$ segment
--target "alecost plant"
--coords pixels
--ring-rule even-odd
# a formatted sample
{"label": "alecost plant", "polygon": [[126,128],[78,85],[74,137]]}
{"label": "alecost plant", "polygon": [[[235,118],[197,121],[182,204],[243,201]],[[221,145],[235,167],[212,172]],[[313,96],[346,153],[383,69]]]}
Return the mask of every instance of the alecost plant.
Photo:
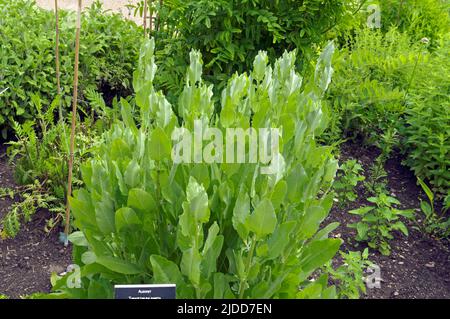
{"label": "alecost plant", "polygon": [[[202,80],[202,63],[199,51],[192,51],[184,89],[179,99],[179,119],[162,93],[154,90],[152,82],[157,70],[154,60],[154,39],[145,42],[141,50],[139,66],[134,75],[138,122],[134,120],[132,107],[122,100],[122,122],[117,122],[107,134],[98,154],[82,168],[84,187],[75,192],[70,201],[77,231],[69,237],[74,246],[74,263],[81,266],[81,288],[75,288],[69,274],[60,278],[53,277],[54,293],[60,297],[99,298],[112,298],[113,284],[142,283],[176,283],[178,298],[278,298],[315,297],[332,298],[336,296],[335,286],[328,287],[327,276],[315,281],[309,281],[311,274],[331,259],[339,249],[342,240],[328,238],[328,233],[336,227],[336,223],[320,229],[321,222],[327,217],[334,198],[329,190],[337,169],[337,162],[330,147],[315,144],[315,138],[327,126],[321,111],[321,98],[331,79],[331,58],[334,48],[332,43],[325,47],[317,65],[314,78],[303,85],[302,78],[295,70],[295,52],[287,52],[270,67],[265,51],[255,57],[253,73],[233,76],[222,94],[221,112],[216,114],[212,98],[212,86],[206,86]],[[273,175],[261,175],[259,164],[201,164],[174,164],[171,157],[173,127],[193,128],[194,119],[223,130],[229,127],[282,127],[279,156],[282,169]]]}

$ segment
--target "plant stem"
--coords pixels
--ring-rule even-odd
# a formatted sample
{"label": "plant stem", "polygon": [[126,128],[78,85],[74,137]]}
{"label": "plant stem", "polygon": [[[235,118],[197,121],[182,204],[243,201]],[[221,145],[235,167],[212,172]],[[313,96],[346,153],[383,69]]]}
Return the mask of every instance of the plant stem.
{"label": "plant stem", "polygon": [[420,60],[422,53],[422,51],[420,51],[417,57],[412,73],[411,78],[409,82],[405,93],[404,100],[404,104],[406,103],[406,99],[413,81],[415,75],[419,60]]}
{"label": "plant stem", "polygon": [[249,272],[253,256],[256,245],[256,237],[254,237],[252,241],[251,247],[249,253],[247,257],[247,263],[245,273],[245,278],[242,279],[239,286],[239,299],[242,299],[244,295],[245,290],[244,285],[247,281],[248,273]]}
{"label": "plant stem", "polygon": [[70,224],[70,205],[69,200],[71,196],[72,190],[73,161],[74,157],[75,132],[76,126],[77,101],[78,95],[78,80],[79,58],[80,38],[81,20],[81,16],[82,0],[78,0],[78,11],[77,16],[76,35],[75,58],[73,92],[72,117],[71,127],[70,146],[69,164],[68,181],[67,201],[66,208],[65,241],[66,239],[65,245],[68,245],[67,238],[69,232]]}

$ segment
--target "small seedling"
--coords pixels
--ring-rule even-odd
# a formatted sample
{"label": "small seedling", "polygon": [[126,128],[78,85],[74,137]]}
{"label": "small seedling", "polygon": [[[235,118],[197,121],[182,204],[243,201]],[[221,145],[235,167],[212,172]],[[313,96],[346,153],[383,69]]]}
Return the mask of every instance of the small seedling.
{"label": "small seedling", "polygon": [[366,178],[360,173],[364,170],[363,169],[360,163],[353,159],[352,160],[348,160],[341,165],[338,171],[337,175],[337,179],[334,184],[334,188],[337,194],[339,202],[341,205],[347,202],[351,202],[357,200],[357,195],[354,190],[358,183]]}

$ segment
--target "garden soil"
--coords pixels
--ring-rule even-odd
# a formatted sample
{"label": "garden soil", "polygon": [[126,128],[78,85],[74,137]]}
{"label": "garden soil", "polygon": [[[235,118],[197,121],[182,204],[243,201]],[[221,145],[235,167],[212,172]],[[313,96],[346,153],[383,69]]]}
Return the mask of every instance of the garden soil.
{"label": "garden soil", "polygon": [[[39,210],[33,216],[33,220],[29,223],[23,225],[21,230],[15,239],[0,239],[0,293],[15,298],[28,295],[37,292],[49,292],[51,288],[50,279],[52,272],[59,274],[65,271],[71,263],[71,248],[65,248],[58,240],[59,232],[62,229],[54,229],[49,234],[44,231],[47,220],[51,217],[51,213],[45,210]],[[16,197],[18,197],[17,185],[14,183],[13,174],[13,168],[8,163],[5,152],[6,147],[0,144],[0,187],[5,188],[10,188],[16,190]],[[9,210],[13,200],[6,198],[0,199],[0,220],[4,217]]]}

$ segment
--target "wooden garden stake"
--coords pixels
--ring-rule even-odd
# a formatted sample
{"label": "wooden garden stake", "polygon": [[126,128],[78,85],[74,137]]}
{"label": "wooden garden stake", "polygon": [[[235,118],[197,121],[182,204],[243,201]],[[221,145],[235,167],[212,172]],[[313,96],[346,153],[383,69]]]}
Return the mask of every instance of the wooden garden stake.
{"label": "wooden garden stake", "polygon": [[[153,15],[152,8],[150,8],[150,22],[149,20],[150,26],[149,28],[150,30],[151,33],[153,29]],[[149,1],[152,2],[152,0]]]}
{"label": "wooden garden stake", "polygon": [[75,137],[76,121],[78,90],[78,81],[79,59],[80,38],[81,20],[82,0],[78,0],[78,7],[76,27],[76,35],[75,58],[74,74],[73,91],[72,118],[71,127],[70,146],[70,150],[68,178],[68,189],[67,194],[66,213],[65,236],[65,244],[67,247],[68,241],[68,237],[70,225],[70,207],[69,198],[71,197],[72,189],[72,179],[73,167],[74,151]]}
{"label": "wooden garden stake", "polygon": [[147,29],[147,0],[144,0],[144,6],[143,21],[144,33],[144,37],[146,37]]}
{"label": "wooden garden stake", "polygon": [[57,89],[57,93],[59,96],[61,91],[60,84],[60,72],[59,51],[59,15],[58,4],[58,0],[55,0],[55,20],[56,36],[55,43],[56,41],[55,51],[56,69]]}

